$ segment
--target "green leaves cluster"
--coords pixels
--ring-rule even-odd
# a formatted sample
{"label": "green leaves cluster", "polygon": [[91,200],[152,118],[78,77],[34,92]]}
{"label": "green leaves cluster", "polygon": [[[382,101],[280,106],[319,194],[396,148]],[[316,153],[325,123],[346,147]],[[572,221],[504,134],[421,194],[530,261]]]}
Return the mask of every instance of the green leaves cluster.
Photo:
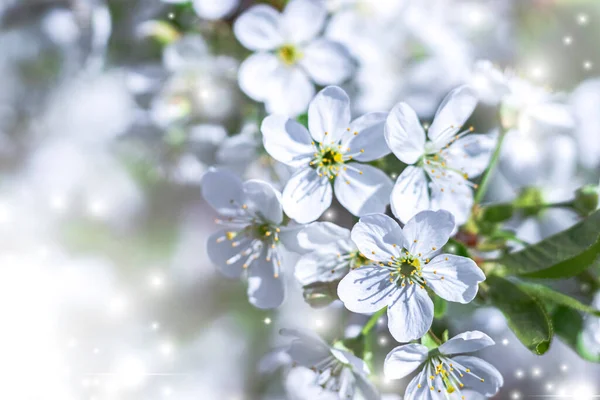
{"label": "green leaves cluster", "polygon": [[[582,348],[580,339],[583,322],[582,312],[600,318],[600,311],[584,304],[574,298],[558,292],[545,285],[531,282],[532,278],[539,279],[552,280],[576,277],[588,269],[600,266],[600,211],[596,211],[571,228],[517,252],[506,254],[497,260],[497,265],[487,279],[483,296],[506,316],[509,325],[521,342],[533,352],[539,355],[544,354],[549,348],[554,336],[558,335],[584,358],[594,361],[600,361],[600,359],[589,354]],[[505,210],[497,207],[490,216],[506,215]]]}

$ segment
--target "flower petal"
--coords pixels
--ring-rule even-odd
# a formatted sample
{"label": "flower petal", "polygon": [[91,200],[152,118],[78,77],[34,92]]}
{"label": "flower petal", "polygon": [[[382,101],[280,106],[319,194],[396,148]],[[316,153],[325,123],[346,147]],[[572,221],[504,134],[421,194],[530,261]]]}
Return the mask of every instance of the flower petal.
{"label": "flower petal", "polygon": [[268,183],[260,180],[247,180],[243,185],[244,191],[244,203],[249,211],[276,225],[282,224],[283,214],[281,203],[281,194]]}
{"label": "flower petal", "polygon": [[297,44],[305,42],[315,37],[322,29],[324,25],[327,12],[322,2],[315,0],[291,0],[285,8],[281,16],[281,26],[286,40],[292,43]]}
{"label": "flower petal", "polygon": [[324,39],[317,39],[308,44],[303,50],[303,56],[299,64],[304,68],[313,81],[322,86],[336,84],[340,84],[347,80],[352,74],[354,67],[350,54],[342,44]]}
{"label": "flower petal", "polygon": [[331,205],[332,197],[332,188],[330,183],[326,177],[319,177],[314,169],[308,168],[304,168],[295,173],[287,183],[284,189],[282,201],[284,210],[288,216],[300,223],[306,223],[311,222],[319,218],[326,209]]}
{"label": "flower petal", "polygon": [[298,367],[290,369],[287,374],[284,385],[287,394],[287,398],[294,400],[308,399],[321,400],[339,400],[339,393],[331,391],[325,390],[316,383],[317,379],[317,372],[305,367]]}
{"label": "flower petal", "polygon": [[457,227],[463,224],[468,220],[473,203],[473,192],[471,188],[464,177],[458,173],[450,170],[445,170],[445,176],[438,175],[433,177],[431,187],[431,202],[430,209],[435,210],[443,209],[451,212],[454,216]]}
{"label": "flower petal", "polygon": [[495,344],[495,343],[489,336],[482,332],[478,331],[468,331],[457,335],[447,341],[438,347],[438,350],[445,355],[450,355],[474,352]]}
{"label": "flower petal", "polygon": [[241,214],[241,206],[243,202],[243,194],[242,181],[234,174],[228,171],[211,168],[203,176],[200,183],[202,196],[209,204],[214,209],[221,215],[226,216],[236,216]]}
{"label": "flower petal", "polygon": [[404,242],[402,230],[396,221],[384,214],[372,214],[361,217],[358,223],[354,225],[351,234],[352,241],[355,243],[361,253],[371,260],[385,262],[389,261],[391,256],[398,256]]}
{"label": "flower petal", "polygon": [[325,359],[331,356],[330,348],[320,337],[309,331],[293,329],[281,329],[281,335],[286,336],[293,337],[294,339],[290,344],[287,351],[293,361],[300,365],[310,368],[315,366]]}
{"label": "flower petal", "polygon": [[248,49],[253,50],[271,50],[281,45],[284,41],[279,30],[280,20],[280,15],[275,8],[263,4],[251,7],[245,12],[238,17],[233,26],[234,33],[239,42]]}
{"label": "flower petal", "polygon": [[466,304],[473,300],[477,293],[479,283],[485,280],[485,275],[473,260],[469,258],[448,254],[442,254],[437,256],[422,268],[423,277],[434,292],[445,300]]}
{"label": "flower petal", "polygon": [[401,221],[405,223],[419,212],[430,208],[430,197],[426,175],[422,168],[411,166],[407,166],[398,178],[392,191],[390,202],[393,214]]}
{"label": "flower petal", "polygon": [[[463,372],[464,376],[461,379],[465,386],[489,397],[494,396],[498,391],[504,382],[501,374],[494,366],[479,358],[470,356],[458,356],[451,358],[454,362],[461,365],[462,367],[470,369],[472,373],[476,374],[479,377],[477,378],[468,373]],[[479,378],[484,379],[483,383]]]}
{"label": "flower petal", "polygon": [[309,130],[312,136],[317,142],[336,143],[340,138],[343,132],[349,127],[351,115],[350,114],[350,101],[345,91],[338,87],[334,86],[329,86],[319,92],[310,103],[308,113],[308,118]]}
{"label": "flower petal", "polygon": [[263,135],[263,143],[266,151],[275,159],[293,167],[308,166],[315,150],[311,143],[312,139],[306,128],[296,121],[287,117],[276,115],[269,115],[263,121],[261,127],[261,131]]}
{"label": "flower petal", "polygon": [[391,296],[397,289],[396,285],[389,282],[389,272],[385,269],[378,266],[364,266],[351,271],[341,280],[338,286],[337,292],[340,299],[348,310],[358,313],[369,314],[375,312],[388,305]]}
{"label": "flower petal", "polygon": [[207,242],[207,254],[212,263],[217,267],[218,271],[227,277],[234,278],[239,278],[244,270],[243,266],[248,260],[252,253],[243,256],[242,253],[248,250],[252,242],[252,239],[244,236],[241,240],[239,239],[235,240],[236,246],[232,245],[232,241],[227,239],[227,231],[223,229],[216,232],[210,236]]}
{"label": "flower petal", "polygon": [[[296,263],[295,272],[295,277],[303,286],[318,282],[329,282],[339,280],[349,272],[349,263],[341,261],[336,252],[336,247],[333,247],[330,252],[318,251],[303,255]],[[344,268],[338,266],[346,264]]]}
{"label": "flower petal", "polygon": [[448,94],[442,102],[437,111],[434,119],[428,131],[428,138],[433,141],[437,148],[441,149],[448,144],[465,123],[473,112],[477,104],[477,93],[471,88],[465,85],[457,88]]}
{"label": "flower petal", "polygon": [[387,118],[385,126],[385,139],[389,147],[396,157],[405,163],[410,164],[416,163],[425,153],[425,133],[416,113],[407,103],[399,103],[392,109]]}
{"label": "flower petal", "polygon": [[427,347],[416,343],[395,347],[386,357],[384,363],[384,374],[387,379],[401,379],[409,375],[422,365],[421,364],[427,360],[428,351]]}
{"label": "flower petal", "polygon": [[[430,386],[434,385],[436,387],[444,387],[440,383],[439,375],[435,375],[429,366],[427,365],[418,375],[414,377],[408,385],[403,400],[441,400],[437,391],[438,390],[430,390]],[[428,377],[435,376],[435,380],[431,381]],[[472,400],[469,397],[468,400]]]}
{"label": "flower petal", "polygon": [[347,170],[341,170],[334,183],[335,195],[341,205],[354,215],[359,216],[374,213],[381,213],[385,212],[393,186],[392,180],[382,171],[374,167],[364,164],[352,163],[347,166]]}
{"label": "flower petal", "polygon": [[271,113],[292,116],[296,116],[305,112],[315,92],[314,86],[304,71],[299,68],[290,67],[279,65],[272,76],[272,81],[267,88],[268,92],[266,100],[266,109]]}
{"label": "flower petal", "polygon": [[372,161],[383,157],[391,152],[384,138],[384,130],[387,113],[373,112],[364,115],[351,122],[349,129],[342,137],[342,147],[348,149],[347,151],[354,154],[352,159],[362,162]]}
{"label": "flower petal", "polygon": [[269,91],[268,89],[273,82],[274,76],[277,70],[280,66],[280,62],[275,55],[268,53],[257,53],[251,55],[241,63],[238,73],[238,80],[241,90],[248,96],[254,100],[259,101],[266,101]]}
{"label": "flower petal", "polygon": [[442,154],[449,166],[454,169],[467,174],[469,178],[476,177],[483,173],[489,164],[490,159],[495,147],[497,139],[497,133],[485,134],[472,134],[457,140],[448,149],[443,151]]}
{"label": "flower petal", "polygon": [[354,374],[356,380],[356,384],[361,393],[364,400],[380,400],[381,397],[373,383],[363,374]]}
{"label": "flower petal", "polygon": [[225,0],[215,1],[197,0],[193,0],[192,4],[195,12],[199,17],[210,20],[217,20],[225,17],[229,15],[238,7],[240,0]]}
{"label": "flower petal", "polygon": [[281,305],[285,297],[285,285],[284,278],[277,273],[275,265],[276,261],[276,257],[268,257],[268,250],[265,248],[260,256],[252,262],[248,269],[248,286],[247,291],[250,303],[258,308],[265,309],[270,309],[275,308]]}
{"label": "flower petal", "polygon": [[291,250],[300,254],[304,254],[315,251],[328,252],[335,252],[332,248],[338,243],[344,243],[344,247],[349,251],[354,246],[350,239],[350,231],[335,224],[330,222],[314,222],[302,228],[295,236],[294,244],[286,246]]}
{"label": "flower petal", "polygon": [[452,214],[445,210],[433,211],[427,210],[422,211],[417,214],[407,222],[403,229],[403,233],[406,240],[405,247],[414,255],[421,253],[423,258],[428,258],[428,255],[441,249],[448,241],[455,227],[454,218]]}
{"label": "flower petal", "polygon": [[425,289],[420,287],[416,284],[407,284],[403,289],[395,291],[394,298],[390,303],[387,310],[389,331],[396,341],[401,342],[407,342],[418,339],[424,335],[431,326],[433,319],[434,308],[433,303]]}

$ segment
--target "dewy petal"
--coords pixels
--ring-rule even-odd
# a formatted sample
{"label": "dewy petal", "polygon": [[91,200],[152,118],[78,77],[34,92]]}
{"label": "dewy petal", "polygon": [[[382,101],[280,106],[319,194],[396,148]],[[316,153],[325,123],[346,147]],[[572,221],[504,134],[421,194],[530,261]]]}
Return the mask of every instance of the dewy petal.
{"label": "dewy petal", "polygon": [[451,355],[474,352],[495,344],[495,343],[489,336],[482,332],[478,331],[467,331],[453,337],[438,347],[438,350],[445,355]]}
{"label": "dewy petal", "polygon": [[427,360],[428,351],[427,347],[416,343],[395,347],[386,357],[384,363],[384,374],[387,379],[400,379],[406,377],[417,369],[421,364]]}
{"label": "dewy petal", "polygon": [[241,63],[238,73],[238,80],[241,90],[252,99],[261,102],[267,99],[269,91],[268,89],[273,82],[275,73],[280,66],[280,63],[276,56],[270,53],[257,53],[250,56]]}
{"label": "dewy petal", "polygon": [[289,67],[281,65],[273,72],[272,80],[267,88],[266,109],[271,113],[292,116],[296,116],[305,112],[315,92],[314,86],[306,74],[301,68],[295,67]]}
{"label": "dewy petal", "polygon": [[483,173],[489,164],[490,159],[495,147],[497,139],[497,131],[490,134],[473,134],[459,139],[455,142],[447,149],[441,152],[449,167],[467,174],[470,179],[478,176]]}
{"label": "dewy petal", "polygon": [[332,248],[339,242],[347,242],[348,251],[353,244],[350,239],[350,231],[335,224],[330,222],[313,222],[300,230],[295,236],[295,240],[290,244],[285,243],[287,248],[299,254],[304,254],[315,251],[332,252]]}
{"label": "dewy petal", "polygon": [[389,272],[385,269],[378,266],[363,266],[349,272],[340,282],[337,289],[338,296],[348,310],[358,313],[369,314],[375,312],[388,305],[390,301],[390,297],[397,289],[396,285],[389,282]]}
{"label": "dewy petal", "polygon": [[340,84],[347,80],[352,74],[354,67],[352,60],[349,53],[343,45],[326,39],[317,39],[308,44],[303,50],[303,56],[299,64],[304,68],[313,81],[322,86]]}
{"label": "dewy petal", "polygon": [[390,195],[393,187],[393,182],[384,172],[374,167],[364,164],[352,163],[347,166],[347,170],[341,170],[334,183],[334,188],[336,197],[342,206],[355,216],[361,216],[374,213],[384,213],[389,202]]}
{"label": "dewy petal", "polygon": [[472,259],[450,254],[442,254],[437,256],[422,268],[423,277],[426,281],[428,286],[439,296],[446,300],[466,304],[473,300],[477,293],[479,283],[485,280],[485,275],[483,272]]}
{"label": "dewy petal", "polygon": [[323,28],[327,14],[327,11],[322,2],[315,0],[292,0],[286,6],[281,16],[281,26],[286,41],[295,44],[303,43],[312,39],[318,35]]}
{"label": "dewy petal", "polygon": [[402,230],[396,221],[384,214],[372,214],[361,217],[358,223],[354,225],[351,234],[352,240],[364,256],[372,260],[384,262],[390,261],[391,255],[395,257],[399,255],[404,241]]}
{"label": "dewy petal", "polygon": [[431,200],[430,209],[435,210],[443,209],[451,212],[454,216],[457,227],[463,224],[468,220],[473,204],[473,191],[466,181],[463,175],[453,171],[445,170],[445,176],[436,175],[431,186]]}
{"label": "dewy petal", "polygon": [[430,254],[440,250],[448,241],[455,227],[454,216],[446,210],[433,211],[427,210],[420,212],[408,221],[402,230],[406,241],[405,247],[414,255],[421,253],[425,259]]}
{"label": "dewy petal", "polygon": [[263,218],[263,219],[276,225],[282,224],[283,214],[281,203],[281,194],[269,184],[263,181],[254,179],[246,181],[243,185],[244,191],[244,203],[250,212]]}
{"label": "dewy petal", "polygon": [[331,204],[333,191],[329,180],[325,177],[319,177],[316,171],[310,168],[303,168],[294,174],[287,183],[283,192],[282,201],[284,210],[289,217],[300,223],[306,223],[311,222],[319,218],[322,214]]}
{"label": "dewy petal", "polygon": [[408,342],[422,337],[432,325],[434,308],[433,303],[428,294],[426,289],[422,288],[417,284],[408,284],[400,290],[396,291],[387,309],[389,331],[396,341],[401,342]]}
{"label": "dewy petal", "polygon": [[[237,245],[234,247],[231,240],[226,238],[227,230],[220,230],[210,236],[207,242],[207,255],[211,261],[223,275],[232,278],[239,278],[244,269],[243,266],[248,260],[252,253],[248,250],[252,243],[252,239],[245,237],[236,240]],[[244,256],[242,252],[248,252]]]}
{"label": "dewy petal", "polygon": [[466,122],[473,112],[477,104],[477,95],[475,91],[468,86],[462,86],[455,89],[446,96],[439,107],[432,123],[428,130],[428,138],[440,149],[447,145],[450,141]]}
{"label": "dewy petal", "polygon": [[280,276],[276,276],[276,271],[275,264],[277,261],[276,257],[271,256],[268,260],[267,253],[268,249],[265,247],[259,257],[252,262],[248,269],[248,288],[247,290],[250,303],[256,307],[263,309],[270,309],[275,308],[281,305],[285,297],[285,285],[284,278]]}
{"label": "dewy petal", "polygon": [[238,17],[234,24],[233,29],[235,35],[239,42],[245,47],[251,50],[272,50],[283,44],[284,40],[279,30],[280,20],[280,15],[275,8],[267,5],[260,4],[251,7],[245,12]]}
{"label": "dewy petal", "polygon": [[287,117],[278,115],[269,115],[263,121],[261,127],[261,131],[263,135],[263,142],[265,149],[271,157],[281,162],[293,167],[308,166],[315,150],[311,144],[312,140],[310,135],[306,128],[296,121]]}
{"label": "dewy petal", "polygon": [[357,161],[364,162],[372,161],[383,157],[391,152],[384,138],[384,130],[387,113],[373,112],[364,115],[351,122],[349,129],[342,135],[342,147],[351,150],[345,150],[353,154],[353,159]]}
{"label": "dewy petal", "polygon": [[334,86],[329,86],[319,92],[310,103],[308,113],[308,121],[310,134],[317,142],[336,143],[340,138],[343,132],[349,127],[351,115],[350,114],[350,101],[345,91],[338,87]]}
{"label": "dewy petal", "polygon": [[470,356],[456,356],[451,359],[463,367],[469,369],[480,378],[484,380],[482,383],[480,379],[474,377],[468,373],[463,373],[464,377],[461,378],[463,384],[468,388],[490,397],[495,395],[503,384],[503,378],[499,371],[494,366],[479,358]]}
{"label": "dewy petal", "polygon": [[243,201],[243,194],[242,181],[234,174],[228,171],[212,168],[203,175],[200,183],[202,196],[220,215],[233,217],[240,214]]}
{"label": "dewy petal", "polygon": [[217,1],[211,0],[193,0],[192,4],[195,11],[199,17],[210,20],[216,20],[221,19],[228,16],[238,7],[240,0],[221,0]]}
{"label": "dewy petal", "polygon": [[396,157],[407,164],[415,164],[425,153],[425,133],[416,113],[407,103],[399,103],[392,109],[387,118],[385,126],[385,139],[389,147]]}
{"label": "dewy petal", "polygon": [[430,198],[427,178],[425,173],[421,167],[407,166],[397,179],[390,198],[392,212],[399,220],[405,223],[419,212],[430,208]]}
{"label": "dewy petal", "polygon": [[290,344],[287,351],[293,361],[300,365],[310,368],[315,366],[322,361],[331,355],[329,346],[319,337],[308,331],[292,329],[283,329],[279,332],[285,336],[289,336],[295,338]]}

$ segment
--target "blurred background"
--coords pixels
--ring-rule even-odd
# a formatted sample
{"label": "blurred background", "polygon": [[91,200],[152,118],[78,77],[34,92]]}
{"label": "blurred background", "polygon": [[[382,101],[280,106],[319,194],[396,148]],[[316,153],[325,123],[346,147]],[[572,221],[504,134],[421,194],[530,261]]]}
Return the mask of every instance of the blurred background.
{"label": "blurred background", "polygon": [[[182,0],[0,0],[0,398],[13,400],[130,399],[216,399],[231,400],[295,398],[285,388],[285,359],[273,350],[284,344],[277,333],[280,327],[301,327],[315,330],[327,338],[339,338],[366,320],[364,316],[347,316],[340,303],[316,310],[305,303],[300,286],[288,272],[289,293],[280,310],[258,310],[248,303],[243,282],[220,277],[206,256],[205,241],[214,230],[214,213],[201,198],[198,182],[208,165],[226,166],[248,177],[259,177],[281,187],[289,172],[265,156],[257,127],[265,114],[263,106],[250,100],[238,89],[237,72],[240,62],[250,53],[237,42],[230,27],[237,16],[254,2],[241,0],[217,18]],[[559,171],[568,168],[568,163],[587,164],[587,170],[568,177],[569,183],[598,181],[597,154],[587,155],[600,141],[600,101],[600,0],[388,0],[379,2],[369,15],[374,29],[354,30],[354,38],[336,29],[327,34],[341,41],[351,41],[357,68],[354,78],[344,86],[351,94],[356,113],[389,109],[399,100],[409,101],[425,119],[431,117],[443,95],[458,84],[472,82],[475,61],[485,59],[552,93],[575,122],[564,129],[575,152],[567,156],[563,141],[549,155]],[[498,345],[481,354],[503,373],[506,384],[496,399],[559,397],[585,399],[600,394],[600,366],[584,361],[556,339],[549,354],[537,358],[521,345],[507,327],[501,313],[489,308],[451,308],[446,320],[453,334],[466,329],[480,328],[494,338]],[[387,352],[397,345],[381,325],[375,362],[380,367]],[[349,227],[353,218],[335,204],[322,218]],[[376,370],[376,382],[383,393],[401,394],[408,381],[386,382]],[[480,109],[475,126],[485,131],[495,125],[494,115]],[[334,19],[353,1],[326,1]],[[491,195],[503,200],[508,190],[499,176]],[[525,162],[538,156],[538,145],[520,155]],[[586,137],[573,133],[582,121],[589,125]],[[284,0],[263,1],[282,8]],[[557,188],[554,177],[542,184]]]}

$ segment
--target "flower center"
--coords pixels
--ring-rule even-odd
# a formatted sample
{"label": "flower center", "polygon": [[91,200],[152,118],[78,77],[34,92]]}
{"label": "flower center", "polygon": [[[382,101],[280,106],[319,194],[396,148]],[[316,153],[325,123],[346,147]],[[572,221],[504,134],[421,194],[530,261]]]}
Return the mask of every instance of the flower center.
{"label": "flower center", "polygon": [[[413,255],[406,251],[404,255],[397,257],[392,256],[390,261],[386,264],[380,262],[380,265],[388,268],[390,276],[389,281],[399,286],[404,287],[407,283],[410,285],[417,283],[421,288],[425,288],[426,282],[422,275],[422,268],[421,264],[422,262],[420,258]],[[425,263],[429,262],[428,258]]]}
{"label": "flower center", "polygon": [[281,61],[285,64],[289,66],[296,64],[303,56],[303,55],[299,49],[293,45],[288,44],[281,47],[277,50],[277,54]]}
{"label": "flower center", "polygon": [[484,383],[484,379],[475,374],[469,369],[449,358],[437,355],[439,356],[430,359],[430,363],[427,369],[427,375],[424,374],[423,380],[429,380],[430,382],[424,382],[417,384],[419,389],[423,388],[439,392],[443,390],[438,386],[442,386],[448,394],[456,393],[461,396],[461,400],[466,398],[460,392],[465,386],[462,382],[462,378],[467,374],[474,377]]}
{"label": "flower center", "polygon": [[345,163],[344,156],[337,148],[330,146],[326,146],[319,149],[314,153],[314,157],[310,164],[318,172],[319,176],[325,176],[331,179],[338,175],[341,167]]}

